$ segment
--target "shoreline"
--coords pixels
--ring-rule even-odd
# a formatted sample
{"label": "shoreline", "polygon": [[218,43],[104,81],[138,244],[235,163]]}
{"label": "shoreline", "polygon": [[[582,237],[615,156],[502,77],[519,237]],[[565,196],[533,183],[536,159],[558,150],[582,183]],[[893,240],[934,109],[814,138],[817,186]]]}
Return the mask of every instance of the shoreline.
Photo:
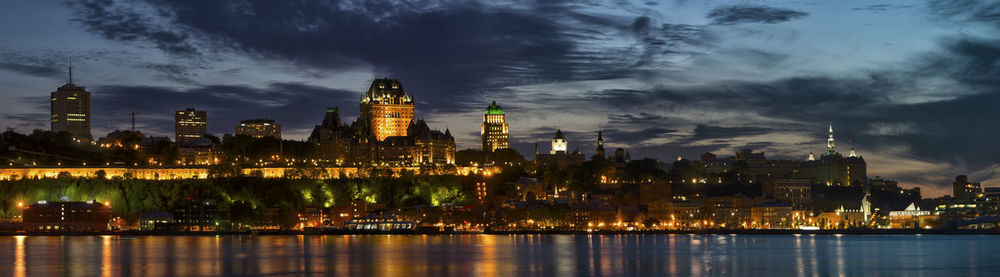
{"label": "shoreline", "polygon": [[659,230],[637,231],[562,231],[558,230],[546,231],[493,231],[473,232],[451,231],[376,231],[364,232],[341,230],[308,231],[224,232],[158,232],[136,231],[104,232],[69,232],[65,233],[47,232],[0,232],[0,236],[116,236],[123,237],[168,236],[268,236],[307,235],[313,236],[332,235],[924,235],[1000,235],[1000,230],[993,229],[862,229],[828,230],[790,230]]}

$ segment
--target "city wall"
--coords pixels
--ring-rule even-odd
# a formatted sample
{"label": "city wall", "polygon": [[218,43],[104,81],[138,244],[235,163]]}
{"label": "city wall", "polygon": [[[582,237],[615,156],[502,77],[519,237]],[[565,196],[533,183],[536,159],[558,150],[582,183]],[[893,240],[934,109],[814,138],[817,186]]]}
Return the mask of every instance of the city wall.
{"label": "city wall", "polygon": [[[131,176],[131,178],[151,180],[184,179],[203,179],[208,177],[209,168],[205,167],[167,168],[117,167],[23,167],[19,168],[0,168],[0,180],[10,180],[44,178],[55,178],[63,171],[74,177],[81,178],[90,178],[98,176],[98,171],[104,171],[105,177],[109,178]],[[281,178],[295,169],[290,167],[261,167],[257,168],[242,168],[243,175],[254,175],[258,170],[267,178]],[[352,177],[359,177],[359,167],[316,167],[325,170],[329,178]],[[471,167],[456,167],[458,175],[483,174],[492,174],[500,170],[492,167],[487,168]],[[412,172],[419,173],[420,167],[394,167],[390,169],[397,175],[404,169]]]}

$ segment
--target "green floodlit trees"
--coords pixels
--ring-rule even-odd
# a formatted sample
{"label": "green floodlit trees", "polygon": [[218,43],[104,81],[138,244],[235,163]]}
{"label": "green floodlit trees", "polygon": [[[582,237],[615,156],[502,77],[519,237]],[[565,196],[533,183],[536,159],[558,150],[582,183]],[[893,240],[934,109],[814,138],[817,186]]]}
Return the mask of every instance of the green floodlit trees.
{"label": "green floodlit trees", "polygon": [[303,176],[296,178],[267,178],[218,174],[223,177],[205,179],[149,180],[121,178],[75,178],[69,177],[0,181],[0,191],[4,192],[0,204],[0,218],[11,218],[19,213],[17,203],[21,202],[29,205],[41,200],[54,201],[67,198],[73,201],[95,200],[101,202],[110,202],[115,216],[120,216],[128,220],[134,220],[144,213],[155,211],[171,212],[174,208],[182,206],[187,199],[213,199],[218,201],[221,210],[228,210],[233,218],[244,223],[250,223],[260,220],[271,211],[298,211],[308,206],[323,207],[348,204],[351,199],[363,199],[371,203],[383,203],[393,208],[402,208],[417,205],[440,205],[446,203],[461,205],[469,203],[471,199],[468,188],[474,187],[476,177],[460,176],[443,176],[407,175],[400,178],[380,177],[342,179],[314,179]]}

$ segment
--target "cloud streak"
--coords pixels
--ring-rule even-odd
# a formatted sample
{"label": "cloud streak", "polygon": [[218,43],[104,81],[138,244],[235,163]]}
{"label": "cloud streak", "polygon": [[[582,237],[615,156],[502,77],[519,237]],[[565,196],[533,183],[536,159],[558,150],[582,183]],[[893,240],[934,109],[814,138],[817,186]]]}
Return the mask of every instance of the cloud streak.
{"label": "cloud streak", "polygon": [[748,4],[739,4],[737,5],[723,6],[712,9],[706,16],[715,24],[724,25],[730,25],[750,23],[756,23],[773,24],[795,20],[805,17],[809,13],[788,9],[778,8],[760,5]]}

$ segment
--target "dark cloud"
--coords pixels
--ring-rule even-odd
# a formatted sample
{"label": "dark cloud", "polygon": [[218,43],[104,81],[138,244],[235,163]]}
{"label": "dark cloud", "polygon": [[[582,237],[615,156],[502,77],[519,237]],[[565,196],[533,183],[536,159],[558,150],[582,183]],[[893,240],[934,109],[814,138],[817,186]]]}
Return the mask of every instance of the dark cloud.
{"label": "dark cloud", "polygon": [[64,71],[58,67],[47,65],[34,65],[14,63],[4,62],[0,62],[0,70],[6,70],[30,76],[41,77],[51,77],[66,76]]}
{"label": "dark cloud", "polygon": [[809,13],[794,10],[751,4],[741,4],[737,5],[722,6],[713,9],[706,15],[714,24],[727,25],[750,23],[761,23],[772,24],[795,20],[807,16]]}
{"label": "dark cloud", "polygon": [[612,114],[608,115],[608,122],[612,124],[652,124],[663,123],[670,119],[665,116],[650,113],[646,112],[642,112],[634,114]]}
{"label": "dark cloud", "polygon": [[48,130],[50,122],[49,123],[50,114],[46,113],[29,113],[25,114],[0,114],[0,118],[16,123],[11,126],[9,125],[3,127],[10,128],[14,128],[17,132],[24,133],[29,133],[36,129]]}
{"label": "dark cloud", "polygon": [[935,15],[942,19],[955,23],[972,22],[989,24],[1000,29],[1000,2],[992,1],[966,0],[932,0],[927,2],[928,9]]}
{"label": "dark cloud", "polygon": [[89,1],[69,1],[65,2],[78,10],[73,20],[82,24],[85,28],[110,40],[126,42],[135,42],[150,43],[155,47],[167,53],[178,55],[194,55],[199,53],[198,49],[191,41],[188,35],[180,31],[170,29],[154,22],[154,18],[130,5],[123,5],[111,0],[93,0]]}
{"label": "dark cloud", "polygon": [[637,130],[626,130],[610,128],[604,129],[604,136],[606,141],[616,145],[641,145],[644,141],[652,139],[661,138],[669,136],[673,136],[676,130],[659,127],[650,127],[648,128],[644,128]]}
{"label": "dark cloud", "polygon": [[679,54],[694,54],[690,46],[703,45],[712,39],[710,35],[704,32],[702,26],[682,24],[662,24],[659,26],[655,26],[651,17],[646,16],[642,16],[635,19],[631,26],[631,31],[637,41],[641,44],[642,50],[633,66],[641,67],[653,64],[660,66],[664,65],[662,60],[657,60],[657,58],[668,57]]}
{"label": "dark cloud", "polygon": [[[660,146],[669,158],[670,152],[696,154],[692,149],[682,149],[697,141],[701,150],[712,151],[719,149],[743,147],[745,143],[732,138],[806,131],[816,138],[816,145],[821,145],[826,135],[826,124],[833,123],[840,146],[845,149],[849,138],[862,149],[879,150],[898,158],[940,164],[942,169],[962,170],[966,172],[934,172],[927,176],[901,176],[904,180],[924,183],[960,173],[970,173],[996,165],[995,153],[1000,153],[1000,146],[993,138],[1000,137],[1000,128],[984,127],[983,123],[1000,116],[1000,80],[1000,49],[996,41],[969,37],[958,37],[942,41],[944,51],[920,56],[920,61],[911,67],[871,71],[864,78],[798,77],[766,81],[726,81],[709,83],[694,87],[674,88],[662,87],[651,90],[608,90],[588,93],[599,97],[592,104],[614,109],[625,107],[633,110],[664,111],[668,114],[676,107],[694,107],[706,111],[736,111],[766,118],[770,122],[745,126],[718,126],[697,122],[692,136],[676,138]],[[656,114],[645,114],[608,116],[613,122],[667,121],[667,117]],[[949,84],[940,92],[923,86],[924,82]],[[693,123],[675,121],[657,125],[667,127]],[[879,164],[872,167],[892,167],[892,164]],[[995,176],[985,175],[975,178],[989,178]]]}
{"label": "dark cloud", "polygon": [[274,83],[264,88],[240,86],[205,86],[182,90],[172,88],[144,86],[106,86],[94,88],[94,104],[95,118],[93,124],[97,129],[111,123],[113,129],[123,127],[127,119],[110,116],[114,113],[125,112],[133,108],[143,114],[136,119],[140,130],[165,135],[173,135],[173,112],[189,107],[207,111],[209,131],[218,134],[233,132],[233,126],[241,120],[255,118],[271,118],[283,125],[283,129],[286,133],[303,132],[321,121],[326,107],[339,106],[344,120],[358,115],[356,93],[296,83]]}
{"label": "dark cloud", "polygon": [[689,141],[699,141],[715,139],[727,139],[745,136],[752,136],[770,133],[772,129],[767,128],[746,126],[742,127],[731,127],[713,126],[701,124],[695,127],[692,136],[685,139]]}
{"label": "dark cloud", "polygon": [[[153,13],[106,0],[70,5],[80,12],[77,20],[93,32],[116,41],[149,43],[168,53],[193,56],[216,51],[235,51],[253,56],[260,60],[276,59],[311,68],[332,71],[374,67],[378,75],[400,77],[407,89],[416,95],[420,110],[432,113],[465,112],[471,107],[452,103],[478,100],[477,96],[513,85],[545,83],[560,81],[613,79],[632,76],[634,72],[656,60],[656,56],[680,52],[678,44],[698,40],[699,30],[693,26],[679,25],[643,26],[641,32],[634,35],[643,49],[636,54],[627,49],[596,49],[584,44],[587,39],[595,42],[611,40],[623,25],[616,17],[583,13],[578,10],[590,5],[568,1],[554,1],[535,4],[526,8],[488,6],[474,2],[404,1],[375,0],[354,2],[286,1],[146,1]],[[164,77],[185,81],[184,75],[165,74]]]}
{"label": "dark cloud", "polygon": [[888,4],[882,3],[884,4],[873,4],[860,7],[855,7],[850,10],[858,11],[881,12],[894,10],[905,9],[915,7],[918,5],[906,5]]}
{"label": "dark cloud", "polygon": [[196,86],[201,84],[191,78],[198,75],[191,67],[178,64],[150,63],[146,63],[135,66],[138,68],[148,69],[158,73],[152,77],[159,80],[166,80],[186,85],[191,85]]}

